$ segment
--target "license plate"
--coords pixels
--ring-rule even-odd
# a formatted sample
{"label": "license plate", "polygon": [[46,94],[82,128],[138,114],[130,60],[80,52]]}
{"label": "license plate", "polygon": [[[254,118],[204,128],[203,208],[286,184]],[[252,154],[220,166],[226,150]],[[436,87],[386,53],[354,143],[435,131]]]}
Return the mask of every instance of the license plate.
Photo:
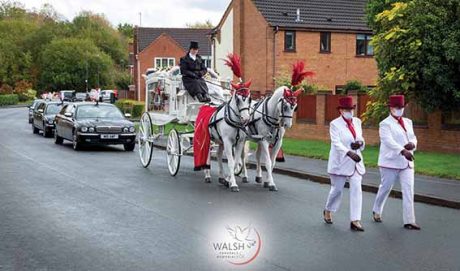
{"label": "license plate", "polygon": [[119,135],[118,137],[118,134],[101,134],[101,139],[118,139]]}

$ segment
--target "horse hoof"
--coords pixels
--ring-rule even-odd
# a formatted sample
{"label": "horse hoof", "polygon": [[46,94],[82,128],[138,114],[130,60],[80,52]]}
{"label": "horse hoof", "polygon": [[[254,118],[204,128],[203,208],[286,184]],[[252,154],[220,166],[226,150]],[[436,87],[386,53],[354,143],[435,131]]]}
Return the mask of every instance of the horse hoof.
{"label": "horse hoof", "polygon": [[242,183],[248,183],[248,178],[247,177],[243,177],[242,179]]}
{"label": "horse hoof", "polygon": [[272,185],[268,187],[269,189],[269,191],[278,191],[277,187],[274,185]]}
{"label": "horse hoof", "polygon": [[233,186],[232,188],[231,186],[231,192],[239,192],[239,188],[237,186]]}
{"label": "horse hoof", "polygon": [[210,177],[206,177],[205,179],[205,183],[211,183],[211,178]]}
{"label": "horse hoof", "polygon": [[226,181],[227,182],[225,178],[219,178],[218,181],[220,184],[225,185],[226,185]]}
{"label": "horse hoof", "polygon": [[255,180],[256,183],[262,183],[262,177],[256,177]]}
{"label": "horse hoof", "polygon": [[263,185],[264,188],[269,188],[269,183],[268,182],[264,182]]}

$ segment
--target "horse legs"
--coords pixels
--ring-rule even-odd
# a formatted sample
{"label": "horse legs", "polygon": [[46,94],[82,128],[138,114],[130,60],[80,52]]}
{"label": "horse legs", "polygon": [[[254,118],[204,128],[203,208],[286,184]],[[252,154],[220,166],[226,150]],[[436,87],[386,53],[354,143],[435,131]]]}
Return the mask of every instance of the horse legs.
{"label": "horse legs", "polygon": [[235,174],[234,173],[235,168],[235,164],[233,154],[232,142],[229,140],[225,140],[224,143],[224,149],[227,159],[228,163],[229,175],[229,185],[232,192],[238,192],[239,190],[238,186],[236,183]]}
{"label": "horse legs", "polygon": [[256,175],[255,182],[258,183],[262,183],[262,170],[261,159],[261,155],[262,149],[260,141],[257,145],[256,154],[255,152],[256,162]]}
{"label": "horse legs", "polygon": [[277,189],[273,179],[272,170],[273,172],[272,161],[270,155],[269,148],[269,144],[267,141],[263,140],[261,144],[263,155],[264,153],[266,172],[267,170],[267,179],[264,183],[264,187],[269,188],[270,191],[277,191]]}
{"label": "horse legs", "polygon": [[228,185],[228,183],[225,177],[224,173],[223,162],[222,160],[224,148],[223,144],[219,144],[219,146],[217,152],[217,157],[219,169],[219,180],[218,178],[219,183],[223,184],[224,185]]}
{"label": "horse legs", "polygon": [[243,174],[242,181],[244,183],[248,183],[247,173],[246,172],[244,162],[244,158],[243,156],[245,152],[244,150],[246,141],[244,140],[237,142],[236,146],[235,147],[235,165],[241,164],[241,173]]}
{"label": "horse legs", "polygon": [[[210,169],[206,169],[204,170],[205,174],[205,183],[211,183],[211,171]],[[211,150],[209,150],[209,152],[207,160],[207,164],[210,165],[211,159]]]}
{"label": "horse legs", "polygon": [[244,183],[248,183],[247,166],[247,160],[249,153],[250,150],[249,145],[249,141],[245,141],[243,145],[241,157],[242,161],[242,182]]}

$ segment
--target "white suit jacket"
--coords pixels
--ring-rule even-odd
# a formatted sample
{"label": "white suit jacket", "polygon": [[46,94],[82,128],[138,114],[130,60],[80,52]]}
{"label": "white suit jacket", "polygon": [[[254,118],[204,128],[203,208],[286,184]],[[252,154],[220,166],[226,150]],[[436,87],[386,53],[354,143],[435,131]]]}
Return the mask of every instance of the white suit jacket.
{"label": "white suit jacket", "polygon": [[[330,174],[346,176],[352,176],[356,169],[361,176],[365,173],[365,169],[361,152],[364,148],[364,140],[362,133],[361,120],[354,117],[352,121],[356,134],[356,139],[354,139],[352,134],[347,125],[346,122],[341,115],[330,123],[330,128],[331,146],[328,163],[328,173]],[[358,164],[347,155],[347,151],[352,151],[357,153],[361,157],[361,161]],[[362,141],[363,143],[362,147],[357,150],[351,150],[351,144],[356,141]]]}
{"label": "white suit jacket", "polygon": [[[413,168],[414,164],[413,162],[407,160],[401,153],[407,143],[411,142],[417,146],[417,140],[413,130],[412,120],[403,117],[403,121],[407,132],[402,128],[397,119],[390,115],[379,124],[380,147],[378,163],[379,167],[398,169]],[[415,149],[411,152],[413,153]]]}

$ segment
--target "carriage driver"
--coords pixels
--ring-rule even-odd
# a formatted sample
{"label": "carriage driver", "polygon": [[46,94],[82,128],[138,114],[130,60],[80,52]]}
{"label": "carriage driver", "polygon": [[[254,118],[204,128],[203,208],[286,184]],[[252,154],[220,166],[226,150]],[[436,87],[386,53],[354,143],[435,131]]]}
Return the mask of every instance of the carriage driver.
{"label": "carriage driver", "polygon": [[180,69],[184,86],[191,96],[195,98],[195,97],[201,102],[210,102],[211,100],[208,94],[208,88],[205,81],[202,77],[207,73],[207,69],[204,62],[198,52],[199,46],[197,41],[191,41],[189,51],[185,56],[180,59]]}

